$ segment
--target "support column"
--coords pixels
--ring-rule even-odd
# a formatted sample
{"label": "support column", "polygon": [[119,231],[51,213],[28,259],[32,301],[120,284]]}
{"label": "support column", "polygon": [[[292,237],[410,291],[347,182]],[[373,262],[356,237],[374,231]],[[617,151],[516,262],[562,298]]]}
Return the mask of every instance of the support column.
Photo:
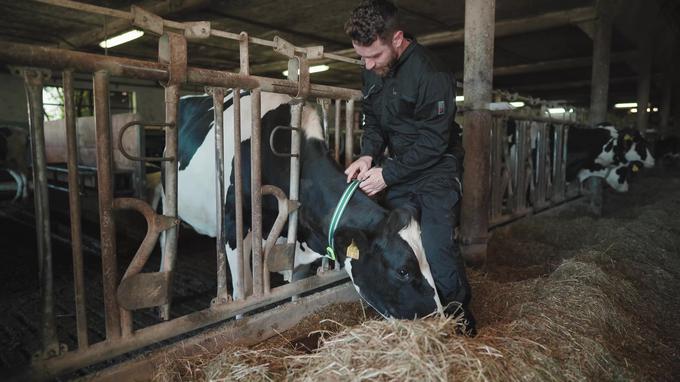
{"label": "support column", "polygon": [[465,43],[464,88],[465,103],[464,134],[465,161],[464,186],[461,214],[461,248],[465,260],[474,264],[482,264],[486,259],[489,222],[490,192],[490,133],[492,126],[492,116],[488,106],[492,99],[493,52],[495,24],[495,0],[468,0],[465,4]]}
{"label": "support column", "polygon": [[[595,22],[595,29],[593,37],[593,53],[591,94],[590,105],[590,124],[593,126],[607,120],[610,61],[612,30],[612,0],[597,0],[597,7],[598,18]],[[603,192],[603,182],[602,178],[596,177],[592,177],[587,180],[585,185],[589,198],[589,209],[595,216],[600,216],[602,212]]]}
{"label": "support column", "polygon": [[669,122],[671,114],[673,93],[673,87],[675,83],[675,70],[677,62],[677,56],[678,54],[675,46],[677,39],[671,36],[667,45],[668,59],[664,74],[664,78],[662,86],[663,92],[663,98],[660,107],[660,136],[664,137],[669,135],[671,131]]}
{"label": "support column", "polygon": [[638,65],[639,71],[637,95],[638,112],[637,113],[636,124],[639,131],[644,135],[648,127],[648,120],[649,115],[647,111],[650,98],[651,73],[652,63],[652,55],[653,51],[652,46],[653,43],[650,31],[646,31],[641,35],[639,46],[639,58]]}

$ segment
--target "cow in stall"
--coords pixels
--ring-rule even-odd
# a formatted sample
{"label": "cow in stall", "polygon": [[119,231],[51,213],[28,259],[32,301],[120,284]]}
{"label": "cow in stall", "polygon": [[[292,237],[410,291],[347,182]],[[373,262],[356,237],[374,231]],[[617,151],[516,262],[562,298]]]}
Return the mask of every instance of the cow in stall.
{"label": "cow in stall", "polygon": [[626,192],[628,188],[628,181],[632,175],[643,168],[650,168],[654,166],[654,158],[649,151],[646,139],[636,130],[630,128],[618,130],[612,125],[608,123],[600,123],[594,128],[582,128],[570,127],[568,136],[567,149],[566,181],[577,179],[582,183],[589,177],[599,177],[604,179],[610,187],[619,192]]}
{"label": "cow in stall", "polygon": [[[388,211],[361,192],[356,192],[351,198],[335,232],[335,252],[359,294],[383,316],[398,318],[422,317],[443,309],[424,252],[421,240],[417,212],[405,208]],[[215,141],[212,98],[205,95],[181,97],[179,114],[178,212],[180,218],[198,232],[212,237],[216,237],[215,190]],[[317,110],[313,105],[305,104],[303,108],[302,129],[299,225],[296,257],[306,253],[309,258],[320,258],[319,253],[325,253],[331,216],[347,184],[342,170],[331,158],[323,137],[321,123]],[[224,98],[225,145],[225,177],[231,174],[225,202],[227,212],[225,218],[226,248],[229,264],[235,264],[235,222],[233,161],[233,97],[231,93]],[[276,126],[290,126],[291,112],[289,96],[263,92],[261,102],[262,136],[265,143]],[[250,95],[246,93],[241,96],[244,205],[244,230],[250,229],[250,121],[251,109]],[[262,145],[262,184],[270,184],[285,190],[289,188],[289,161],[274,155],[268,145]],[[265,197],[262,202],[263,232],[268,232],[278,212],[276,202],[272,197]],[[290,132],[285,130],[276,134],[274,141],[277,151],[286,152],[290,146]],[[352,246],[354,257],[346,256],[347,249]],[[231,267],[232,280],[236,279],[235,267]]]}

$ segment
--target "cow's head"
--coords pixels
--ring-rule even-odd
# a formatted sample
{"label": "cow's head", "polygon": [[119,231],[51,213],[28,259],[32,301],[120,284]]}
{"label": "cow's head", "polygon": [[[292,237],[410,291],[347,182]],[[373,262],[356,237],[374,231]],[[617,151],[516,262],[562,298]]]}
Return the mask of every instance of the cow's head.
{"label": "cow's head", "polygon": [[629,163],[640,162],[646,168],[650,168],[654,166],[655,162],[654,158],[648,148],[649,144],[639,131],[635,129],[628,128],[620,131],[618,139],[619,143],[624,149],[625,154],[624,155],[625,161]]}
{"label": "cow's head", "polygon": [[351,229],[339,230],[336,234],[336,244],[339,260],[344,263],[346,269],[360,295],[373,307],[384,316],[389,317],[411,319],[417,317],[423,317],[437,311],[441,311],[442,307],[424,251],[420,234],[420,226],[412,209],[400,208],[390,212],[373,235],[367,235],[365,231]]}

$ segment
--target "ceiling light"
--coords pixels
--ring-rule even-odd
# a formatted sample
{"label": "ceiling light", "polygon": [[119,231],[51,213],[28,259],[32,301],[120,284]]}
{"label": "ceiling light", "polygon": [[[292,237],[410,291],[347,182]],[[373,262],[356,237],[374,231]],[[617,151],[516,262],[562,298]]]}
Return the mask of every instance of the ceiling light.
{"label": "ceiling light", "polygon": [[510,102],[510,105],[516,108],[520,108],[526,105],[525,104],[525,103],[521,101],[516,101],[514,102]]}
{"label": "ceiling light", "polygon": [[463,102],[464,100],[464,96],[456,96],[455,98],[455,102]]}
{"label": "ceiling light", "polygon": [[[327,65],[315,65],[309,67],[309,73],[316,73],[326,71],[330,69],[331,68]],[[288,70],[286,70],[282,72],[284,76],[288,77]],[[298,70],[298,75],[299,73],[299,68]]]}
{"label": "ceiling light", "polygon": [[136,39],[144,35],[144,32],[140,30],[132,30],[127,32],[111,38],[103,41],[99,43],[99,46],[103,48],[111,48],[128,42]]}
{"label": "ceiling light", "polygon": [[620,108],[618,109],[627,108],[633,108],[637,107],[637,103],[635,102],[630,102],[628,103],[616,103],[614,106],[614,108]]}
{"label": "ceiling light", "polygon": [[630,113],[637,113],[638,109],[637,111],[637,108],[631,108],[630,111]]}
{"label": "ceiling light", "polygon": [[566,110],[562,107],[559,107],[555,108],[550,108],[547,110],[549,114],[562,114],[566,112]]}

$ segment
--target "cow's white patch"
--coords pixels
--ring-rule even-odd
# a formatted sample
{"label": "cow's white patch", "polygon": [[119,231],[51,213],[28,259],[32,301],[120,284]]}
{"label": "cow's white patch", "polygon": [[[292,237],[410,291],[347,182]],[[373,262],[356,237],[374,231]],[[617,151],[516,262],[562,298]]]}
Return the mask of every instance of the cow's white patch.
{"label": "cow's white patch", "polygon": [[[300,265],[309,264],[324,256],[317,253],[307,246],[306,243],[297,243],[295,250],[294,265],[294,269]],[[292,281],[292,270],[287,270],[285,271],[279,272],[283,277],[284,281],[288,282]],[[281,237],[277,241],[277,243],[282,243],[286,242],[286,238]]]}
{"label": "cow's white patch", "polygon": [[315,139],[324,140],[322,123],[319,115],[314,105],[309,104],[305,104],[303,107],[301,122],[303,130],[307,139],[313,138]]}
{"label": "cow's white patch", "polygon": [[619,169],[625,167],[625,165],[620,165],[611,169],[608,173],[605,178],[608,185],[618,192],[627,192],[629,187],[628,182],[623,176],[618,174],[617,171]]}
{"label": "cow's white patch", "polygon": [[438,313],[443,312],[443,308],[435,286],[434,280],[427,260],[425,255],[425,251],[422,243],[420,226],[413,218],[410,223],[406,227],[399,231],[399,236],[409,244],[417,259],[421,273],[425,278],[434,291],[434,298]]}
{"label": "cow's white patch", "polygon": [[629,162],[638,161],[642,162],[645,168],[650,168],[654,166],[655,160],[648,149],[646,149],[646,157],[643,161],[641,157],[637,151],[637,143],[634,143],[625,155],[625,159]]}
{"label": "cow's white patch", "polygon": [[[346,257],[344,263],[344,268],[348,274],[359,296],[362,296],[360,288],[354,281],[353,275],[352,272],[352,263],[353,259]],[[381,310],[372,305],[368,300],[364,298],[364,301],[376,311],[380,314],[385,318],[387,319],[392,318],[388,315],[383,314]]]}
{"label": "cow's white patch", "polygon": [[614,126],[610,125],[603,125],[605,126],[600,126],[598,127],[609,131],[610,135],[614,140],[618,139],[619,133],[617,129]]}
{"label": "cow's white patch", "polygon": [[[607,166],[614,162],[614,149],[616,146],[616,140],[613,138],[606,143],[602,146],[602,150],[594,162],[603,166]],[[612,146],[610,150],[606,152],[605,148],[609,145]]]}

